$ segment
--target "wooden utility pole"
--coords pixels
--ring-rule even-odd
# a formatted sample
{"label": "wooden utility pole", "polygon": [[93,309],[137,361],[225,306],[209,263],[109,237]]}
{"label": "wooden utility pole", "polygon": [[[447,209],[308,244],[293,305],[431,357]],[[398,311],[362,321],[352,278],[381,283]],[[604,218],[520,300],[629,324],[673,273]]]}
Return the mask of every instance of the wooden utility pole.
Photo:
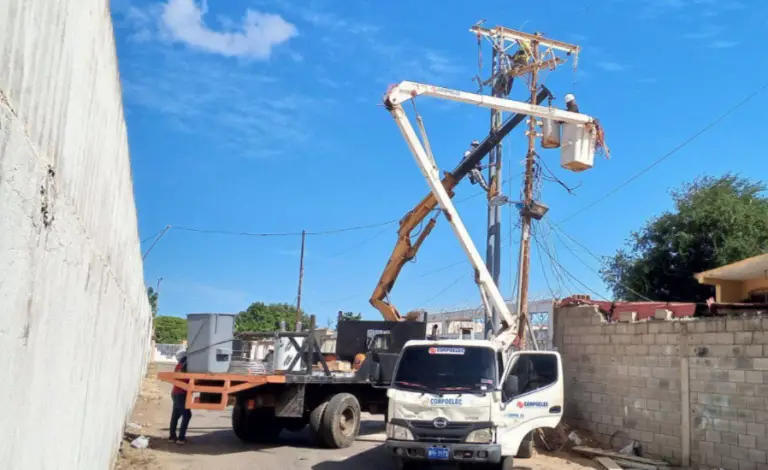
{"label": "wooden utility pole", "polygon": [[302,289],[304,270],[304,257],[305,247],[306,231],[304,230],[302,231],[301,244],[300,259],[299,276],[298,287],[297,302],[296,325],[297,329],[300,323],[302,318],[301,307],[302,293]]}
{"label": "wooden utility pole", "polygon": [[[527,209],[531,206],[533,199],[534,169],[536,154],[535,149],[537,133],[535,117],[529,117],[528,136],[528,151],[526,156],[522,221],[520,251],[520,267],[518,293],[518,336],[520,340],[519,344],[521,349],[525,347],[528,310],[528,292],[530,261],[530,242],[531,216]],[[531,103],[535,103],[538,89],[538,68],[533,68],[530,74]],[[531,41],[533,63],[538,63],[538,41]]]}
{"label": "wooden utility pole", "polygon": [[[499,92],[494,85],[501,74],[505,74],[507,79],[529,75],[530,103],[537,103],[539,70],[545,68],[552,70],[566,61],[556,55],[560,52],[575,56],[574,69],[580,50],[578,46],[546,38],[539,34],[530,34],[499,26],[488,29],[477,24],[469,30],[478,36],[487,38],[493,46],[493,67],[490,81],[494,96],[507,94]],[[528,149],[525,161],[525,172],[521,218],[521,239],[518,263],[517,302],[519,344],[521,349],[525,347],[526,331],[528,324],[528,291],[530,264],[530,243],[534,198],[536,155],[537,119],[529,116],[528,128],[526,133],[528,138]],[[500,213],[491,213],[499,207],[489,207],[489,214],[487,265],[498,287],[500,256],[498,245],[491,246],[492,239],[498,243],[500,232]],[[501,144],[491,154],[491,165],[489,201],[497,195],[501,194]],[[521,49],[525,49],[530,56],[524,64],[518,62],[507,52],[516,45]],[[497,315],[492,312],[490,325],[498,329]],[[496,114],[492,114],[492,130],[501,120],[500,112],[496,121]]]}

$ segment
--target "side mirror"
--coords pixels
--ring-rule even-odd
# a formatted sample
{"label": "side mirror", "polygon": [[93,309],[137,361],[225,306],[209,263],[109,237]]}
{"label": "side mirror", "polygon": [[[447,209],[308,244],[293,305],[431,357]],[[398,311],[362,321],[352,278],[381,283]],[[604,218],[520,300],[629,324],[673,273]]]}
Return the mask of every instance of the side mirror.
{"label": "side mirror", "polygon": [[506,379],[503,385],[503,391],[506,398],[512,398],[518,395],[519,391],[519,386],[518,377],[514,375],[509,375]]}

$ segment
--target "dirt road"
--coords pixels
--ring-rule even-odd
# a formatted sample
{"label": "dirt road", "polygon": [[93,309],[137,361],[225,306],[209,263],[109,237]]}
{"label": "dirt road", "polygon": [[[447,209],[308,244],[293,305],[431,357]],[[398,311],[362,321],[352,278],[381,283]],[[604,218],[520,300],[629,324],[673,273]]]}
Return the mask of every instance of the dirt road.
{"label": "dirt road", "polygon": [[[132,417],[132,422],[142,425],[141,433],[150,437],[150,448],[138,450],[125,445],[116,466],[120,470],[246,470],[393,470],[393,466],[389,454],[381,444],[385,439],[383,422],[380,416],[364,415],[360,436],[351,448],[336,450],[321,450],[309,446],[307,433],[292,433],[284,432],[278,445],[245,445],[231,432],[230,411],[194,411],[189,430],[187,445],[181,446],[167,441],[169,416],[171,408],[170,385],[150,379],[146,384]],[[555,456],[538,454],[532,459],[520,460],[517,468],[536,470],[584,469],[597,467],[592,461],[569,456]]]}

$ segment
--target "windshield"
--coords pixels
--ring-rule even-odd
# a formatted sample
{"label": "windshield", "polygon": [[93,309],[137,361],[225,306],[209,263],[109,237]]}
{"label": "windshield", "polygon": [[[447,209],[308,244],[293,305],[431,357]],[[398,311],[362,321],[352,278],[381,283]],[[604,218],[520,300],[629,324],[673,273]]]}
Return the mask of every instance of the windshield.
{"label": "windshield", "polygon": [[495,386],[497,374],[497,368],[494,351],[488,347],[456,346],[431,346],[426,345],[406,347],[403,351],[393,384],[397,388],[435,392],[483,392],[492,390]]}

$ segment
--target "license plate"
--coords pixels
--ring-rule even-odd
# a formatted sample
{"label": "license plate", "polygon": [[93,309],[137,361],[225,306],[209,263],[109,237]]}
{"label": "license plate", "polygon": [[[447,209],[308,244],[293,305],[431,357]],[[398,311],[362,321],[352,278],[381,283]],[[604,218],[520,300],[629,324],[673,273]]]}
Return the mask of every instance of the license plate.
{"label": "license plate", "polygon": [[449,452],[447,448],[437,447],[432,447],[427,449],[427,458],[432,459],[447,460],[449,457]]}

